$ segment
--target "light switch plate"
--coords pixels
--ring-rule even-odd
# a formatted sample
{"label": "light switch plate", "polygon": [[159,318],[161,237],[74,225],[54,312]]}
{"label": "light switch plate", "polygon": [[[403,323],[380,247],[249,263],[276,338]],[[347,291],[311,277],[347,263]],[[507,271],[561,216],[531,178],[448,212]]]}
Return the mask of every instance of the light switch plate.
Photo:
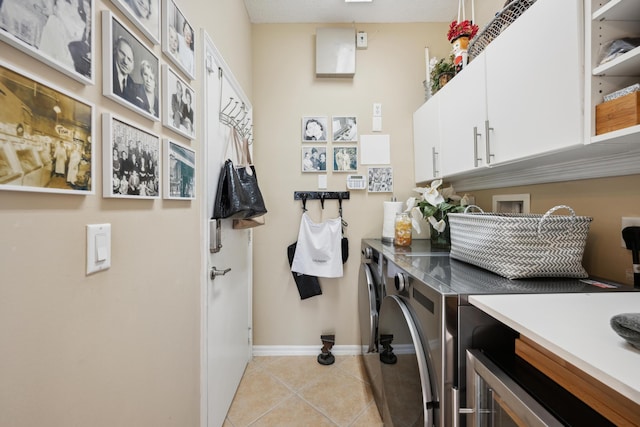
{"label": "light switch plate", "polygon": [[91,224],[87,226],[87,252],[86,256],[87,260],[87,275],[110,268],[111,264],[111,224]]}

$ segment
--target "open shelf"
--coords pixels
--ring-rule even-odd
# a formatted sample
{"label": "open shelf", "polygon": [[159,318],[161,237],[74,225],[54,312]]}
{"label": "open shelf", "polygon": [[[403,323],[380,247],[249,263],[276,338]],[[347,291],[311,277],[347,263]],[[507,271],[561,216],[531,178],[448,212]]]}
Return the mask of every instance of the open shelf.
{"label": "open shelf", "polygon": [[632,76],[637,75],[640,71],[640,46],[612,60],[593,69],[593,75],[598,76],[602,75],[611,76]]}
{"label": "open shelf", "polygon": [[640,4],[635,0],[611,0],[592,14],[592,21],[633,21],[640,20]]}

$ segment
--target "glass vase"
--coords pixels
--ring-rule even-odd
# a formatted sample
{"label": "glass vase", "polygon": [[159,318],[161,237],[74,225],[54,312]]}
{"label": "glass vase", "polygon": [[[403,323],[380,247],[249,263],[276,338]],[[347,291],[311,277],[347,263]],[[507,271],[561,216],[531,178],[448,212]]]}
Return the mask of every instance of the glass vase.
{"label": "glass vase", "polygon": [[431,247],[441,249],[450,249],[451,245],[450,232],[448,221],[444,231],[440,232],[434,229],[434,228],[430,223],[429,225],[430,229],[430,233]]}

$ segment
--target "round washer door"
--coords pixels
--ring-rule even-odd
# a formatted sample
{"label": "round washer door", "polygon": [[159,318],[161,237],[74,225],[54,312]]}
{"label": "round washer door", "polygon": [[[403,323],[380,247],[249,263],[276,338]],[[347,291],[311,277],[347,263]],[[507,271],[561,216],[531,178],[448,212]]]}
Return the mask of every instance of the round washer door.
{"label": "round washer door", "polygon": [[382,379],[387,408],[386,412],[391,419],[385,420],[385,425],[402,426],[434,426],[434,402],[428,366],[423,344],[409,307],[404,297],[397,295],[391,295],[384,298],[380,309],[379,324],[380,363],[382,374]]}
{"label": "round washer door", "polygon": [[377,352],[376,337],[378,322],[378,312],[376,298],[376,286],[370,265],[362,263],[360,272],[358,288],[359,297],[358,298],[361,342],[363,355],[365,353]]}

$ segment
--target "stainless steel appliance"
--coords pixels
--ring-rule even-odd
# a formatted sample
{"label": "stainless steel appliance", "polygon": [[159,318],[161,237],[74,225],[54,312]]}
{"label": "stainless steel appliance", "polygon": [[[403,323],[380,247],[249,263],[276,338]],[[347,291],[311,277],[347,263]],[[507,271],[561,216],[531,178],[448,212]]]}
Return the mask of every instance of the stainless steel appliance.
{"label": "stainless steel appliance", "polygon": [[445,427],[465,425],[467,420],[460,412],[466,412],[466,350],[471,349],[483,349],[487,354],[514,355],[515,332],[468,303],[468,296],[479,294],[593,292],[624,289],[615,285],[576,279],[508,280],[487,271],[450,258],[446,252],[431,252],[428,242],[418,241],[408,248],[398,248],[377,240],[363,240],[363,251],[369,248],[384,259],[376,265],[383,267],[380,281],[386,289],[378,313],[377,351],[365,354],[367,369],[376,375],[380,372],[382,383],[382,399],[376,401],[386,426],[438,426]]}

